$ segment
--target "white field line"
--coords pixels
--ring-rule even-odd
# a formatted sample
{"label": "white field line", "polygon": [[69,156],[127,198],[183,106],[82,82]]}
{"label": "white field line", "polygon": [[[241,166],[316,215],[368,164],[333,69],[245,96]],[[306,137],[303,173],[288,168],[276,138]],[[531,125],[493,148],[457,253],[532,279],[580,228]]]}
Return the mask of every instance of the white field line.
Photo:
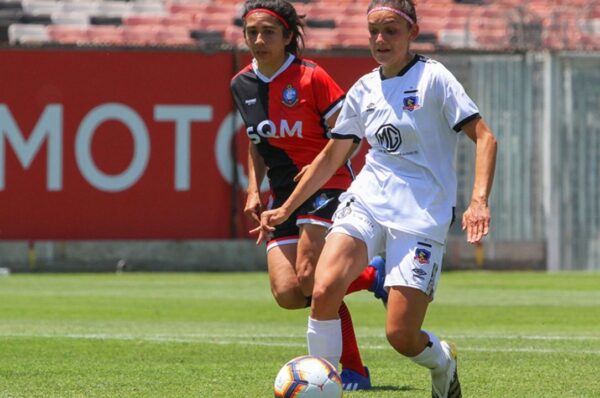
{"label": "white field line", "polygon": [[[168,343],[207,343],[221,345],[269,346],[274,347],[307,347],[304,342],[281,341],[283,342],[261,341],[259,336],[249,339],[247,335],[243,337],[235,335],[235,339],[223,338],[229,336],[217,335],[184,335],[180,336],[166,335],[153,335],[99,334],[23,334],[0,334],[0,337],[28,337],[103,340],[163,342]],[[509,353],[543,353],[553,354],[557,353],[574,354],[600,355],[600,350],[561,349],[528,347],[516,348],[494,347],[496,348],[469,346],[460,346],[460,351],[474,352]],[[387,350],[392,348],[388,345],[366,344],[361,344],[361,349],[374,350]],[[556,336],[538,336],[538,340],[573,340],[573,338]],[[471,336],[446,336],[451,339],[472,338]],[[279,337],[290,339],[289,335],[280,335]],[[515,340],[523,339],[523,336],[514,336]],[[584,340],[583,336],[576,336],[578,340]],[[510,336],[501,336],[505,340],[510,339]],[[598,336],[594,336],[590,339],[599,340]],[[545,337],[553,337],[548,339]]]}

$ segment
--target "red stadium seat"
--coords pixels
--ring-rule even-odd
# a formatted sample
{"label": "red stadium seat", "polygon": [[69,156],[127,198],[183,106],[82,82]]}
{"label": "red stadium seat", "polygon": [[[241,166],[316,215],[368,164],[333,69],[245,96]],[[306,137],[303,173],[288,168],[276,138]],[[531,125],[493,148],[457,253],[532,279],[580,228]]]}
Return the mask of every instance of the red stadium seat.
{"label": "red stadium seat", "polygon": [[157,42],[157,38],[160,27],[159,25],[131,25],[129,26],[125,26],[123,30],[124,38],[125,43],[132,45],[151,45]]}
{"label": "red stadium seat", "polygon": [[245,46],[245,42],[242,30],[242,28],[237,26],[229,26],[225,28],[224,35],[225,40],[229,43],[236,46]]}
{"label": "red stadium seat", "polygon": [[164,45],[195,45],[196,41],[191,38],[189,29],[178,27],[164,27],[159,29],[157,35],[157,44]]}
{"label": "red stadium seat", "polygon": [[[422,33],[438,37],[439,43],[418,41],[414,44],[427,51],[433,46],[459,49],[502,50],[522,48],[546,48],[558,50],[600,50],[600,2],[588,0],[511,0],[483,1],[478,4],[458,3],[454,0],[418,0],[417,11]],[[195,39],[189,36],[190,31],[205,30],[222,32],[226,41],[235,45],[244,45],[241,28],[233,23],[240,15],[243,0],[20,0],[25,14],[35,16],[49,16],[48,41],[71,44],[84,43],[118,44],[124,42],[145,45],[158,44],[193,45]],[[366,12],[370,0],[312,0],[293,3],[299,14],[305,14],[313,24],[307,30],[307,47],[317,49],[323,49],[343,47],[366,48],[368,43]],[[44,35],[22,34],[22,40],[27,42],[43,39]],[[90,25],[90,17],[96,23],[123,23],[124,27]],[[317,29],[324,21],[331,22],[334,27]],[[43,24],[39,18],[28,20],[30,24]],[[103,17],[116,19],[111,21],[98,22]],[[160,27],[174,28],[163,32]],[[70,30],[67,25],[77,26]],[[177,33],[187,31],[188,35]]]}
{"label": "red stadium seat", "polygon": [[123,29],[121,27],[111,26],[90,26],[87,30],[87,43],[95,44],[110,45],[119,45],[125,43],[125,38]]}

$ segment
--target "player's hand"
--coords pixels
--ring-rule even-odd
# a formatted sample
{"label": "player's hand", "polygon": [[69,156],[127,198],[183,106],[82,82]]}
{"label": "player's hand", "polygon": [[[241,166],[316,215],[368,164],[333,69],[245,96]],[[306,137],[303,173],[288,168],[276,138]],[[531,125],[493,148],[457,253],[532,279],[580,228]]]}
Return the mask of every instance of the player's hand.
{"label": "player's hand", "polygon": [[474,244],[478,244],[482,239],[482,238],[488,234],[491,217],[489,208],[487,202],[472,200],[470,205],[463,215],[462,220],[462,229],[467,231],[467,242]]}
{"label": "player's hand", "polygon": [[285,221],[289,216],[284,209],[280,208],[276,208],[278,209],[269,210],[262,212],[260,219],[260,225],[249,232],[252,234],[258,234],[258,237],[256,243],[258,245],[264,240],[266,241],[271,233],[275,230],[275,226]]}
{"label": "player's hand", "polygon": [[263,208],[262,199],[261,201],[260,194],[256,193],[257,194],[248,194],[245,205],[244,210],[244,214],[249,218],[255,221],[260,225],[260,216],[262,212]]}
{"label": "player's hand", "polygon": [[303,166],[302,168],[298,174],[294,176],[293,181],[296,182],[300,181],[303,176],[310,166],[310,164]]}

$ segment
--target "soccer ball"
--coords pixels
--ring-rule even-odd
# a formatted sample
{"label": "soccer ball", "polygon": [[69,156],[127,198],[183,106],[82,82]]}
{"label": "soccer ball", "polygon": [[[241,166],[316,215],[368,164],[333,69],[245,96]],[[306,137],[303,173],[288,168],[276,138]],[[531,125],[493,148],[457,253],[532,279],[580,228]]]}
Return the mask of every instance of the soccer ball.
{"label": "soccer ball", "polygon": [[291,397],[298,398],[342,398],[343,390],[340,376],[332,364],[323,358],[309,355],[295,358],[286,363],[281,369],[277,375],[274,385],[274,394],[275,398]]}

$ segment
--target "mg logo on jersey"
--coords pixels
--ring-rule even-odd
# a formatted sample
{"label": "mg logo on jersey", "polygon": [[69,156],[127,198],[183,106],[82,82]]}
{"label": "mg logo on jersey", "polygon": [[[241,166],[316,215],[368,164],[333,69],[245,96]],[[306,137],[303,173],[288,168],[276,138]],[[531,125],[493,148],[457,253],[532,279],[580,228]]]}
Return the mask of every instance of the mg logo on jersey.
{"label": "mg logo on jersey", "polygon": [[295,121],[290,128],[290,123],[285,119],[282,118],[278,127],[272,120],[265,120],[259,123],[256,127],[252,126],[248,127],[246,131],[249,138],[252,143],[256,144],[260,143],[262,138],[276,138],[274,139],[297,136],[299,138],[303,138],[302,131],[302,121]]}
{"label": "mg logo on jersey", "polygon": [[386,151],[391,153],[396,152],[399,148],[402,142],[401,134],[399,129],[394,126],[390,124],[381,125],[375,134],[375,136],[379,144],[384,147]]}

